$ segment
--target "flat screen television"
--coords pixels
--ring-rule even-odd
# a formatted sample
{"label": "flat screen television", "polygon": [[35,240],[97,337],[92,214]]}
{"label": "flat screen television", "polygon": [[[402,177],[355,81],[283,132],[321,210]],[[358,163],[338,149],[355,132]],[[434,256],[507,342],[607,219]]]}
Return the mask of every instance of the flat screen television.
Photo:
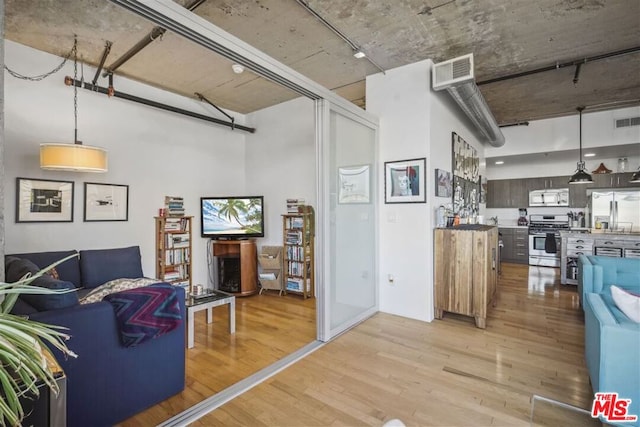
{"label": "flat screen television", "polygon": [[201,197],[201,237],[216,239],[245,239],[259,237],[264,237],[263,196],[234,196],[230,197]]}

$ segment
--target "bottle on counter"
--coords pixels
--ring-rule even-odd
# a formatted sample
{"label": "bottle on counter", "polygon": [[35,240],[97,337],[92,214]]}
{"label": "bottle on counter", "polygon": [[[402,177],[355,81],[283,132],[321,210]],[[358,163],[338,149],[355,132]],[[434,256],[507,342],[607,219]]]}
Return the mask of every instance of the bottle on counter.
{"label": "bottle on counter", "polygon": [[437,227],[445,227],[446,223],[445,207],[442,205],[440,205],[437,210]]}

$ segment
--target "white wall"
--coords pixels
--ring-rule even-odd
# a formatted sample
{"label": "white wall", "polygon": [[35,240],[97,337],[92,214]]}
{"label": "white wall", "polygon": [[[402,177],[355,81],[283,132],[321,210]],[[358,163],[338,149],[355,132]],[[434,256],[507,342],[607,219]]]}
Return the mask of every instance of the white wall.
{"label": "white wall", "polygon": [[[553,151],[564,150],[577,150],[579,139],[579,115],[533,121],[527,126],[508,127],[502,129],[506,141],[503,147],[487,147],[485,153],[487,157],[495,157],[536,153],[550,153],[545,157],[537,161],[528,161],[526,167],[522,164],[487,165],[487,178],[492,179],[502,179],[565,175],[570,175],[575,171],[578,156],[570,160],[554,158]],[[640,116],[640,106],[621,109],[589,113],[583,113],[583,152],[588,152],[590,147],[611,146],[630,144],[640,144],[640,127],[615,128],[615,120],[625,118]],[[584,158],[585,165],[588,171],[596,169],[602,163],[616,172],[618,157],[612,157]],[[628,171],[636,170],[640,165],[640,156],[629,156],[628,161]]]}
{"label": "white wall", "polygon": [[[528,126],[515,126],[502,129],[506,142],[502,147],[487,147],[485,153],[486,157],[504,156],[539,152],[552,152],[558,150],[565,150],[576,149],[579,138],[579,116],[577,115],[541,120],[531,121]],[[583,111],[582,120],[582,140],[583,148],[595,147],[606,145],[616,145],[640,143],[640,130],[636,127],[615,128],[615,120],[625,118],[640,116],[640,107],[630,107],[628,108],[589,113]]]}
{"label": "white wall", "polygon": [[[40,82],[26,81],[7,76],[5,80],[5,151],[3,160],[5,167],[5,209],[8,214],[5,225],[6,253],[75,249],[105,248],[140,245],[143,258],[143,270],[147,276],[155,276],[154,250],[155,246],[154,218],[164,203],[164,195],[184,196],[186,213],[194,216],[193,265],[194,283],[207,283],[206,240],[200,238],[199,197],[204,196],[235,194],[245,192],[245,132],[230,129],[195,119],[83,90],[78,91],[79,115],[79,137],[85,144],[101,146],[109,151],[109,172],[102,174],[42,171],[39,167],[39,143],[44,142],[73,142],[73,90],[63,84],[63,77],[74,73],[70,62],[62,71]],[[16,177],[75,181],[74,221],[70,223],[14,223]],[[83,222],[84,182],[99,182],[129,185],[129,220],[125,222]],[[50,70],[60,62],[59,58],[6,40],[6,65],[19,72],[31,75]],[[116,89],[183,108],[217,117],[218,113],[196,101],[117,77],[115,81]],[[244,124],[244,116],[232,112],[238,123]],[[84,66],[85,76],[93,76],[95,70]]]}
{"label": "white wall", "polygon": [[257,129],[256,133],[246,135],[246,191],[254,195],[264,195],[265,205],[265,238],[256,240],[258,245],[282,245],[282,214],[286,213],[286,198],[303,198],[306,204],[317,208],[315,156],[315,111],[314,102],[307,98],[301,97],[296,99],[247,115],[247,124]]}
{"label": "white wall", "polygon": [[[426,60],[367,77],[367,110],[380,118],[380,160],[379,189],[384,190],[383,162],[423,157],[427,158],[426,182],[427,204],[385,204],[383,199],[380,203],[380,245],[379,269],[380,273],[380,307],[381,311],[430,322],[433,318],[433,228],[435,224],[435,210],[440,204],[450,202],[448,198],[435,198],[435,168],[451,170],[451,132],[455,131],[483,155],[483,150],[471,131],[466,119],[457,106],[448,99],[446,94],[432,92],[430,85],[430,72],[433,62]],[[395,277],[392,285],[387,279],[389,274]]]}

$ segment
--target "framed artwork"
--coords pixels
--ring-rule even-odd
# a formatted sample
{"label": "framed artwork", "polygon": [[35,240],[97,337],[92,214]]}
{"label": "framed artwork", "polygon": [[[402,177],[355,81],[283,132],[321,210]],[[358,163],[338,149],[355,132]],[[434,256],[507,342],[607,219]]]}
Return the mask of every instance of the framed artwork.
{"label": "framed artwork", "polygon": [[426,167],[426,158],[413,159],[398,161],[385,162],[385,203],[426,203],[425,171]]}
{"label": "framed artwork", "polygon": [[95,221],[128,221],[128,185],[93,183],[84,182],[84,189],[85,200],[84,207],[84,222]]}
{"label": "framed artwork", "polygon": [[338,192],[338,203],[344,204],[365,203],[370,203],[370,165],[360,165],[362,166],[341,167],[338,169],[339,173]]}
{"label": "framed artwork", "polygon": [[447,171],[440,169],[435,169],[435,195],[438,197],[452,197],[452,184],[451,173]]}
{"label": "framed artwork", "polygon": [[484,204],[486,204],[487,184],[488,185],[486,176],[481,176],[480,179],[480,196],[479,203]]}
{"label": "framed artwork", "polygon": [[452,202],[454,212],[461,212],[465,211],[469,214],[479,211],[480,195],[480,159],[476,149],[467,143],[464,139],[454,132],[452,132],[452,161],[453,169]]}
{"label": "framed artwork", "polygon": [[17,177],[16,200],[16,222],[73,222],[73,204],[74,182],[70,181],[47,180],[43,179],[32,179]]}

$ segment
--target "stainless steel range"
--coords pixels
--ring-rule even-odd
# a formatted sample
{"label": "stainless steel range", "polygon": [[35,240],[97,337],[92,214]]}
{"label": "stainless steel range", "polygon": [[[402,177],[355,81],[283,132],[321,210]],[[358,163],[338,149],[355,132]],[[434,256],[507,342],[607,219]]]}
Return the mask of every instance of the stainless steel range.
{"label": "stainless steel range", "polygon": [[569,219],[568,215],[548,215],[532,214],[529,218],[529,265],[545,266],[552,267],[560,267],[561,257],[561,245],[560,230],[569,230]]}

